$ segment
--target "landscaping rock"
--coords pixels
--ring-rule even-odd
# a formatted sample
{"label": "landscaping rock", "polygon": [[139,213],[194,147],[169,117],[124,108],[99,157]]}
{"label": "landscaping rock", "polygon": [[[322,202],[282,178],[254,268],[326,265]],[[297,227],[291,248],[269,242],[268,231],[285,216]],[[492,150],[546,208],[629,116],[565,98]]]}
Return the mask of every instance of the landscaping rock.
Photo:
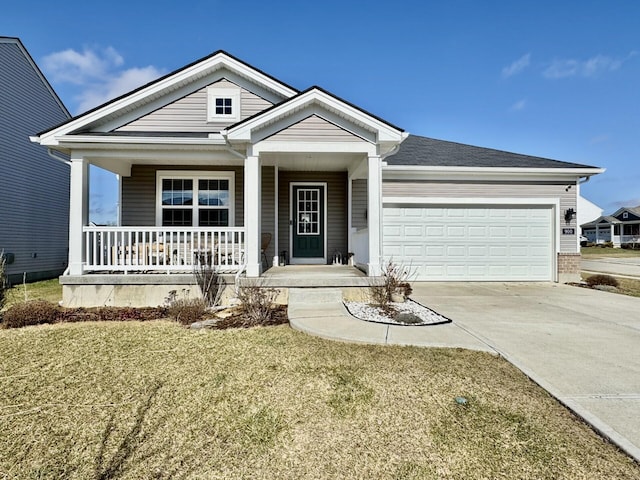
{"label": "landscaping rock", "polygon": [[421,318],[414,314],[410,313],[399,313],[395,318],[396,321],[400,323],[407,324],[421,324],[425,322],[421,319]]}
{"label": "landscaping rock", "polygon": [[200,330],[205,328],[209,328],[215,325],[219,320],[220,319],[207,319],[207,320],[195,322],[190,325],[190,329],[196,330]]}
{"label": "landscaping rock", "polygon": [[614,286],[608,285],[597,285],[593,286],[594,289],[607,292],[611,292],[613,293],[618,292],[618,288]]}

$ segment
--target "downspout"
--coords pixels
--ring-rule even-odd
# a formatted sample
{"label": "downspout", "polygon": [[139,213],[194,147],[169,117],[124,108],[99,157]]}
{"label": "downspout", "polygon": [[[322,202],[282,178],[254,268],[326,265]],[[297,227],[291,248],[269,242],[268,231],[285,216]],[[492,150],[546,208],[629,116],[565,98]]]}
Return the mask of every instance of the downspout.
{"label": "downspout", "polygon": [[50,148],[48,148],[47,151],[48,155],[52,158],[54,159],[62,162],[69,166],[71,165],[71,162],[68,160],[55,154],[53,150]]}
{"label": "downspout", "polygon": [[244,160],[246,157],[246,155],[239,152],[232,147],[227,137],[227,133],[226,130],[224,130],[220,132],[221,136],[224,138],[226,146],[226,150],[233,154],[234,155]]}

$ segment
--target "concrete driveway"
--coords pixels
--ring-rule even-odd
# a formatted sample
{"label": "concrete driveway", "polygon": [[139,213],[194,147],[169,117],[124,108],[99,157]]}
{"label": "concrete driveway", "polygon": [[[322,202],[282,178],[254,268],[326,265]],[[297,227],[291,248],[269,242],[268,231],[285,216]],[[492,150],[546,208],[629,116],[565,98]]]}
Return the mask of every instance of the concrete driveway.
{"label": "concrete driveway", "polygon": [[581,263],[581,267],[582,271],[604,273],[618,275],[640,279],[640,256],[636,257],[608,257],[586,258],[582,258]]}
{"label": "concrete driveway", "polygon": [[451,319],[459,326],[490,346],[633,456],[640,461],[640,299],[621,295],[558,284],[470,283],[416,283],[412,297]]}

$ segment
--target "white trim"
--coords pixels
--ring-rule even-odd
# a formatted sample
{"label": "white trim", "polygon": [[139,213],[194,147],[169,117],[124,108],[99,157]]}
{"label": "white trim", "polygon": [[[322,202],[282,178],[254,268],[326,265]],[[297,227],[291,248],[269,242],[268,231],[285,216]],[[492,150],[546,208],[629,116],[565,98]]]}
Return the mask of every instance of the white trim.
{"label": "white trim", "polygon": [[552,230],[551,281],[558,282],[558,255],[560,253],[560,233],[561,229],[560,222],[560,198],[510,198],[502,197],[498,198],[484,197],[458,198],[434,197],[383,197],[383,207],[401,204],[410,205],[421,205],[428,206],[441,205],[464,206],[494,205],[499,206],[522,206],[545,207],[551,208]]}
{"label": "white trim", "polygon": [[528,198],[488,197],[462,197],[458,198],[440,197],[383,197],[383,204],[440,204],[463,205],[478,205],[482,204],[503,205],[548,205],[559,206],[559,198],[554,198],[534,197]]}
{"label": "white trim", "polygon": [[603,173],[606,169],[598,168],[531,168],[509,167],[459,167],[437,166],[383,165],[383,179],[411,179],[421,178],[435,179],[448,178],[460,180],[476,180],[480,178],[520,179],[525,176],[529,180],[549,181],[557,178],[562,180],[579,178]]}
{"label": "white trim", "polygon": [[285,152],[304,153],[325,153],[363,153],[369,155],[376,155],[376,146],[363,140],[359,141],[331,142],[289,141],[274,141],[266,139],[258,142],[254,144],[253,149],[254,154],[273,152],[281,153]]}
{"label": "white trim", "polygon": [[[327,244],[327,239],[328,213],[327,209],[328,199],[328,186],[327,182],[308,182],[301,181],[297,182],[290,182],[289,187],[289,244],[289,258],[290,264],[326,264],[328,259]],[[324,257],[303,257],[295,258],[293,255],[293,226],[294,208],[293,187],[296,186],[324,186],[324,213],[323,217],[324,227]]]}
{"label": "white trim", "polygon": [[[194,194],[193,203],[190,207],[194,210],[193,221],[193,227],[198,227],[198,211],[200,208],[196,194],[197,188],[196,182],[201,179],[229,180],[229,200],[228,215],[229,223],[228,227],[235,227],[235,171],[230,170],[224,171],[179,170],[156,170],[156,187],[155,218],[156,226],[162,226],[162,179],[190,179],[194,180]],[[203,209],[207,206],[202,206]]]}
{"label": "white trim", "polygon": [[80,144],[84,143],[89,144],[149,144],[156,145],[160,144],[167,145],[225,145],[225,141],[221,134],[211,133],[206,137],[175,137],[169,136],[165,137],[157,136],[151,136],[147,137],[141,136],[137,136],[117,135],[109,136],[85,134],[81,135],[64,135],[57,138],[60,147],[65,144]]}
{"label": "white trim", "polygon": [[[234,86],[219,86],[215,84],[207,87],[207,122],[216,122],[223,120],[237,121],[240,119],[241,103],[241,88]],[[216,108],[215,101],[220,98],[224,99],[227,98],[231,99],[231,114],[218,114],[215,112]]]}

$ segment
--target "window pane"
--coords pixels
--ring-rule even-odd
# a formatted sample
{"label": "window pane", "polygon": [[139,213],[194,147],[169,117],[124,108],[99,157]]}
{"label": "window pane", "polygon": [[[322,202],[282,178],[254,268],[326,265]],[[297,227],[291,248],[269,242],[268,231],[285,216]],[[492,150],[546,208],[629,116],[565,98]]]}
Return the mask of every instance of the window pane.
{"label": "window pane", "polygon": [[232,98],[216,98],[215,103],[215,115],[232,115]]}
{"label": "window pane", "polygon": [[228,188],[229,184],[229,180],[199,180],[198,204],[205,206],[229,206],[229,193]]}
{"label": "window pane", "polygon": [[162,216],[162,226],[192,226],[193,217],[193,213],[191,209],[163,209]]}
{"label": "window pane", "polygon": [[193,181],[184,179],[164,179],[162,183],[162,205],[193,205]]}
{"label": "window pane", "polygon": [[200,209],[199,214],[199,226],[207,227],[224,226],[229,226],[228,211],[227,209]]}

